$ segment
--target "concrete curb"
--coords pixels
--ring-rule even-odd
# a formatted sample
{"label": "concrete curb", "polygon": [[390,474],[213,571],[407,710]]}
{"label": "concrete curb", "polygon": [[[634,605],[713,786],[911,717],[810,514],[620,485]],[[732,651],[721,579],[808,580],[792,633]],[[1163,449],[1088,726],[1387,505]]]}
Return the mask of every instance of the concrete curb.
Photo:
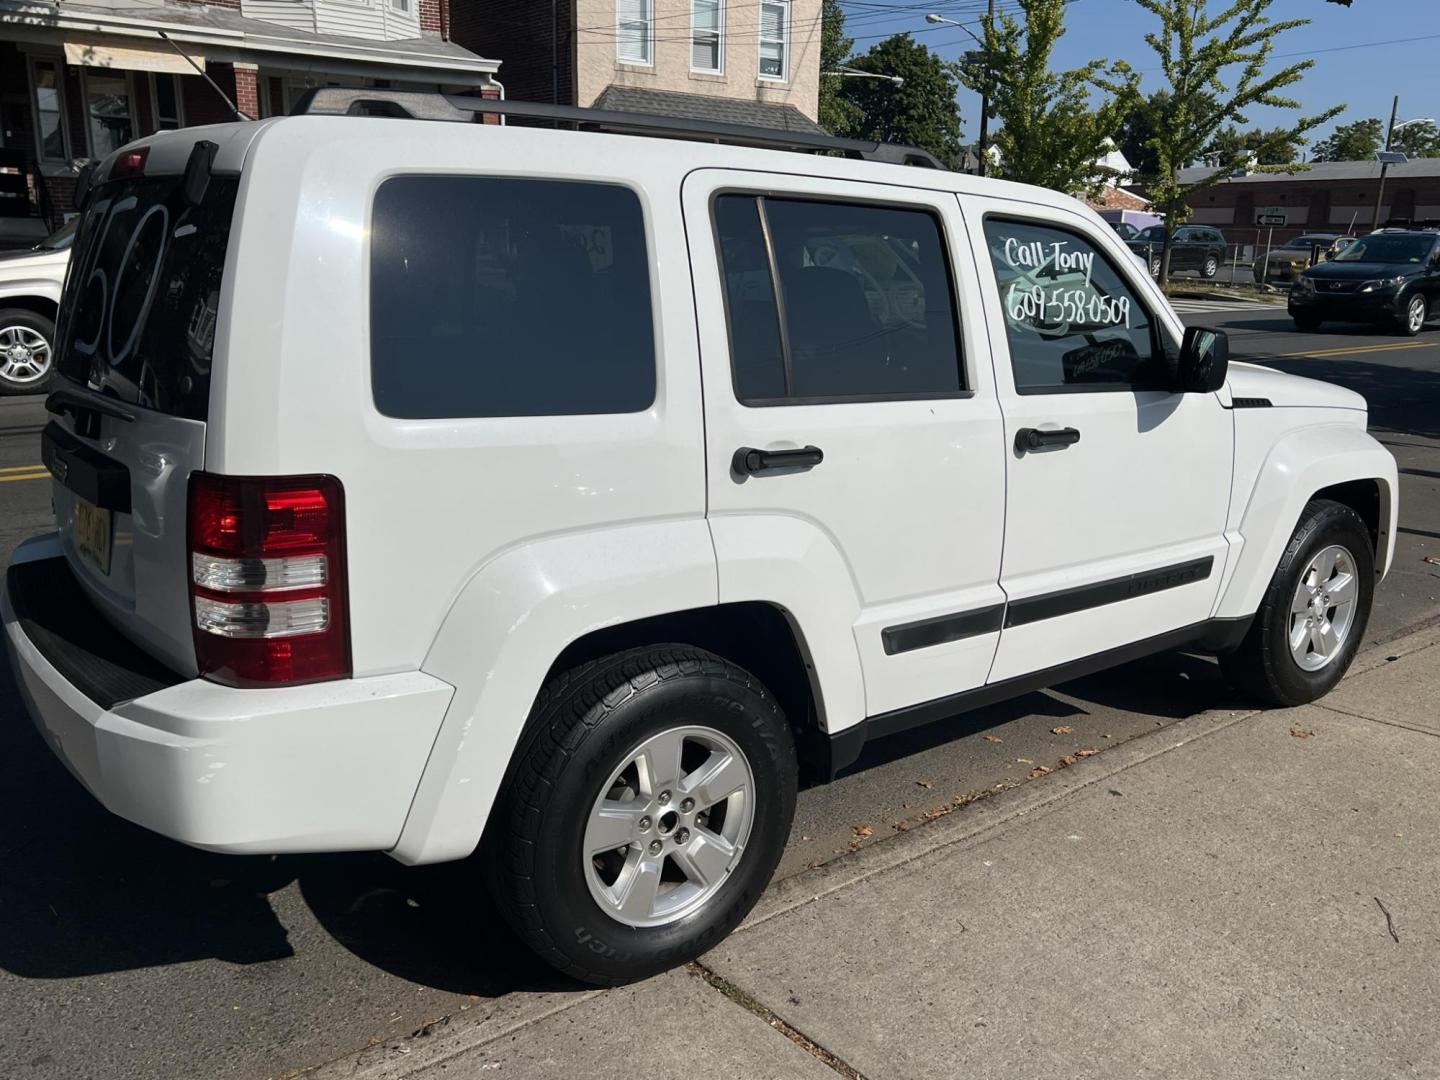
{"label": "concrete curb", "polygon": [[[1267,710],[1211,710],[1137,737],[1043,778],[1043,782],[1028,782],[974,802],[945,815],[773,884],[736,934],[944,848],[975,841],[1007,825],[1056,809],[1070,796],[1178,748],[1266,713]],[[505,997],[450,1014],[416,1032],[290,1075],[316,1080],[398,1080],[443,1067],[453,1059],[610,991],[593,990]],[[1382,668],[1400,658],[1440,644],[1439,622],[1364,651],[1355,661],[1346,679]]]}

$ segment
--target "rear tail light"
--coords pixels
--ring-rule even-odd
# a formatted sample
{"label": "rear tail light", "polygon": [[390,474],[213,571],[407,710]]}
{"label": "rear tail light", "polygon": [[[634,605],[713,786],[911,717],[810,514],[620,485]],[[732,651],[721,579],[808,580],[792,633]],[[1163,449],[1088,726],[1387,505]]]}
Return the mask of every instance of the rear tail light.
{"label": "rear tail light", "polygon": [[189,484],[188,550],[196,659],[202,677],[241,688],[284,685],[348,677],[351,673],[345,560],[343,490],[338,480],[329,476],[234,477],[195,472]]}

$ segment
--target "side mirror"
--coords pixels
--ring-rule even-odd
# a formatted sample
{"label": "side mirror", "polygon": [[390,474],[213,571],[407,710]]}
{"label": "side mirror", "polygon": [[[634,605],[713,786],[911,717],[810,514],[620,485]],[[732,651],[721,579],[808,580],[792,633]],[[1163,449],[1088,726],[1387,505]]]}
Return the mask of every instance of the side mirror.
{"label": "side mirror", "polygon": [[1180,354],[1178,369],[1180,388],[1183,392],[1209,393],[1217,391],[1224,385],[1228,369],[1228,336],[1224,330],[1191,326],[1186,330]]}

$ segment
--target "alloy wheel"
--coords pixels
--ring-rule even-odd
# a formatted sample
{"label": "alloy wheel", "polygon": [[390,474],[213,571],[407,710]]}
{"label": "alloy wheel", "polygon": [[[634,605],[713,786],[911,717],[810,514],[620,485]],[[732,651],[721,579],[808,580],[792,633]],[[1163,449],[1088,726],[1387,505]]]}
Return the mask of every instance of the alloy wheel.
{"label": "alloy wheel", "polygon": [[1294,660],[1304,671],[1315,672],[1332,663],[1343,651],[1354,623],[1358,593],[1356,563],[1351,552],[1341,545],[1330,545],[1317,552],[1301,575],[1292,598],[1288,639]]}
{"label": "alloy wheel", "polygon": [[35,383],[44,378],[50,369],[51,359],[51,346],[44,336],[28,326],[14,324],[0,327],[0,378],[16,385]]}
{"label": "alloy wheel", "polygon": [[710,727],[689,726],[668,729],[649,737],[626,754],[597,797],[585,828],[582,857],[590,894],[609,917],[633,927],[654,927],[672,923],[699,909],[716,894],[740,862],[753,824],[756,780],[748,760],[733,739]]}
{"label": "alloy wheel", "polygon": [[1410,300],[1407,311],[1407,322],[1409,330],[1413,333],[1419,332],[1423,327],[1426,320],[1427,310],[1426,302],[1423,296],[1417,295]]}

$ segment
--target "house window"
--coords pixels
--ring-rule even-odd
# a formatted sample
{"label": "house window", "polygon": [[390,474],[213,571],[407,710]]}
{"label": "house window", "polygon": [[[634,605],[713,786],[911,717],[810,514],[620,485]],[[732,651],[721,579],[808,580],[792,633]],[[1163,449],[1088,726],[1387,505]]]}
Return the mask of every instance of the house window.
{"label": "house window", "polygon": [[617,56],[621,62],[649,65],[653,62],[653,42],[654,0],[617,0]]}
{"label": "house window", "polygon": [[723,38],[724,16],[723,0],[692,0],[692,49],[691,66],[693,71],[717,74],[723,71]]}
{"label": "house window", "polygon": [[761,0],[760,13],[759,78],[767,80],[785,81],[788,77],[788,51],[790,27],[790,0]]}
{"label": "house window", "polygon": [[151,87],[155,126],[157,130],[174,130],[183,126],[180,86],[177,76],[166,74],[151,74]]}
{"label": "house window", "polygon": [[408,14],[410,10],[410,0],[389,0],[391,8],[396,12]]}
{"label": "house window", "polygon": [[64,98],[61,64],[57,61],[37,59],[32,61],[31,77],[36,117],[37,152],[40,160],[49,162],[66,161],[70,157],[65,135]]}
{"label": "house window", "polygon": [[93,157],[102,158],[135,138],[129,80],[125,74],[112,74],[86,70],[83,75],[90,152]]}

